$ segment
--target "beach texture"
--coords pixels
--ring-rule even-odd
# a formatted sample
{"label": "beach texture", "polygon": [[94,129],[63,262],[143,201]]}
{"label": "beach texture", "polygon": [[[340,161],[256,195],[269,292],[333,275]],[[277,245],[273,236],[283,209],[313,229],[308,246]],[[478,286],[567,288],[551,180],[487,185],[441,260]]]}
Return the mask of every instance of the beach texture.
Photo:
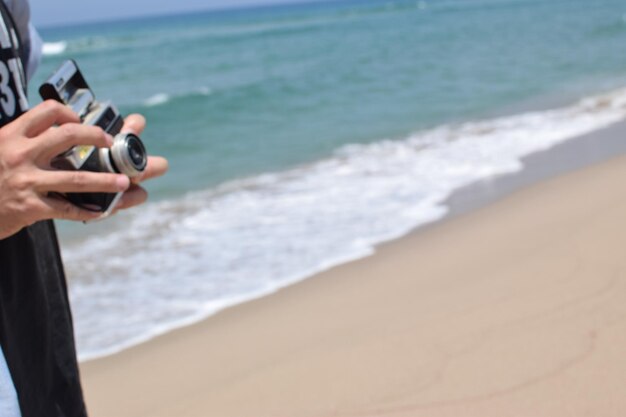
{"label": "beach texture", "polygon": [[[142,17],[42,30],[45,57],[30,94],[66,59],[76,59],[99,101],[111,100],[123,114],[140,113],[149,121],[141,137],[150,153],[168,157],[169,174],[147,184],[151,202],[93,225],[57,221],[73,313],[79,361],[107,356],[177,328],[201,321],[224,308],[264,296],[332,267],[373,254],[376,247],[450,214],[445,200],[470,184],[522,171],[525,157],[626,120],[626,54],[620,53],[626,43],[625,0],[569,1],[506,0],[344,0]],[[485,204],[470,194],[468,206],[479,207]],[[591,145],[586,151],[613,149]]]}
{"label": "beach texture", "polygon": [[626,416],[626,396],[622,395],[626,373],[626,156],[618,158],[534,184],[489,205],[420,229],[405,238],[380,246],[371,257],[334,268],[270,296],[226,310],[201,323],[171,333],[110,357],[81,364],[88,407],[93,417],[226,416],[482,416]]}

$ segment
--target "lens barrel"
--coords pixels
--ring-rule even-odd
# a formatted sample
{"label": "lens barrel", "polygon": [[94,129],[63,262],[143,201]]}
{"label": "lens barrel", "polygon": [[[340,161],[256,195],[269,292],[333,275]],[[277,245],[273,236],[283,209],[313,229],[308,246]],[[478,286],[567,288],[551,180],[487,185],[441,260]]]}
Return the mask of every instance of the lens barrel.
{"label": "lens barrel", "polygon": [[147,163],[147,152],[141,140],[138,136],[131,133],[118,134],[114,139],[114,143],[110,150],[110,157],[111,163],[117,172],[124,174],[131,178],[139,175],[145,170]]}

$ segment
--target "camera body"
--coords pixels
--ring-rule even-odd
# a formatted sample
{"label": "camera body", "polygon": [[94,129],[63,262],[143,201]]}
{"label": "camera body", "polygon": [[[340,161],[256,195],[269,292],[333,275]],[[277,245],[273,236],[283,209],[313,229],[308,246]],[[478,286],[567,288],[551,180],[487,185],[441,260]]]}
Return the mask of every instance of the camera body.
{"label": "camera body", "polygon": [[[75,61],[69,60],[63,63],[47,81],[40,86],[39,93],[44,100],[51,99],[61,102],[71,108],[80,118],[82,124],[98,126],[115,138],[112,148],[97,148],[93,146],[75,146],[51,160],[52,167],[61,170],[79,170],[97,172],[122,173],[131,178],[139,175],[144,171],[147,164],[147,152],[140,138],[132,133],[120,134],[124,121],[118,110],[110,101],[98,102],[79,69]],[[66,193],[61,195],[75,205],[91,211],[102,212],[102,217],[109,215],[115,207],[123,193]]]}

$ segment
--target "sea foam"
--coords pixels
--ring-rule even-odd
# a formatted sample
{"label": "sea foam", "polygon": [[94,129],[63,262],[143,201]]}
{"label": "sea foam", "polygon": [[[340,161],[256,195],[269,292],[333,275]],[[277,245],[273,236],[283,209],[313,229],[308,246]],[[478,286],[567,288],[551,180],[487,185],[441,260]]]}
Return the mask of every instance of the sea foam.
{"label": "sea foam", "polygon": [[228,306],[265,295],[333,266],[372,254],[377,244],[402,236],[416,227],[441,219],[448,213],[444,201],[456,190],[470,183],[523,169],[522,157],[626,118],[626,89],[588,98],[568,107],[441,127],[417,133],[403,140],[382,140],[373,144],[344,146],[327,159],[290,170],[227,183],[213,189],[190,193],[180,199],[150,204],[126,218],[125,226],[65,247],[65,259],[70,280],[79,356],[83,360],[113,353],[178,327],[198,321]]}
{"label": "sea foam", "polygon": [[159,93],[150,97],[144,101],[144,105],[148,107],[152,107],[167,103],[170,99],[170,95],[163,93]]}
{"label": "sea foam", "polygon": [[48,56],[59,55],[65,52],[68,46],[67,42],[63,41],[57,42],[51,42],[43,44],[42,51],[43,55]]}
{"label": "sea foam", "polygon": [[212,94],[212,89],[203,85],[202,87],[198,88],[191,92],[185,92],[173,95],[165,93],[159,93],[155,94],[144,100],[143,105],[146,107],[154,107],[163,105],[171,102],[173,99],[178,100],[182,100],[187,98],[191,98],[208,96]]}

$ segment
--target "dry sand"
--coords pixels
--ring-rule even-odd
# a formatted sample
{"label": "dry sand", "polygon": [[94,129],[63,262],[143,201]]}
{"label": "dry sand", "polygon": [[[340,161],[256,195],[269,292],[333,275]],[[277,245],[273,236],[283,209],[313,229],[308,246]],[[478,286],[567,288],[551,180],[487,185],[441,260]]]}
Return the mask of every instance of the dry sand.
{"label": "dry sand", "polygon": [[114,356],[82,364],[86,397],[92,417],[265,416],[476,416],[485,417],[528,416],[626,416],[626,158],[622,157],[533,185],[484,208],[448,219],[381,247],[374,256],[338,267],[272,295],[225,311],[197,325],[185,328]]}

